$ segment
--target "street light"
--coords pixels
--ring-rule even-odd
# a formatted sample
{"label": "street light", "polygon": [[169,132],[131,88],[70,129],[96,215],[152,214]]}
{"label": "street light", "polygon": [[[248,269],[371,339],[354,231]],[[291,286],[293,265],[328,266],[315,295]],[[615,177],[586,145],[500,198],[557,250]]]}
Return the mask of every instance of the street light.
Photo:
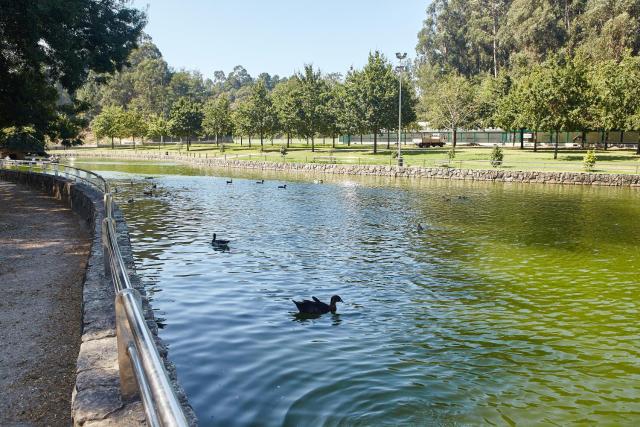
{"label": "street light", "polygon": [[401,153],[401,140],[402,118],[402,110],[401,112],[402,104],[402,74],[406,67],[403,65],[403,61],[407,56],[407,52],[403,53],[397,52],[396,56],[399,61],[399,65],[394,69],[398,72],[399,78],[399,107],[398,130],[398,136],[397,147],[398,151],[397,160],[397,166],[399,167],[403,166],[403,161]]}

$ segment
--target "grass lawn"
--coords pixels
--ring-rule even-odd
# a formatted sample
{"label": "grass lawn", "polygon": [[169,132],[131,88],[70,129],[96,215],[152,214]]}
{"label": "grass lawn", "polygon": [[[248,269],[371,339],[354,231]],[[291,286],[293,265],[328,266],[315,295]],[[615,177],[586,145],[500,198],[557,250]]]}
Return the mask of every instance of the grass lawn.
{"label": "grass lawn", "polygon": [[[338,142],[333,150],[329,138],[324,145],[320,138],[314,153],[305,143],[297,142],[291,144],[285,160],[289,162],[395,165],[397,160],[392,157],[393,143],[388,151],[385,142],[379,143],[377,155],[372,153],[372,145],[362,145],[354,141],[350,146]],[[574,149],[559,150],[558,159],[553,160],[553,149],[549,147],[539,148],[536,153],[530,148],[523,150],[508,145],[503,147],[504,161],[500,169],[509,170],[564,171],[580,172],[584,170],[583,164],[584,150]],[[451,147],[419,149],[408,143],[402,150],[405,165],[430,167],[446,165],[457,168],[478,169],[492,169],[489,160],[491,147],[480,147],[458,146],[455,157],[449,164],[447,153]],[[226,143],[224,153],[215,144],[193,143],[188,155],[205,157],[226,157],[227,159],[281,161],[280,148],[285,141],[279,140],[264,142],[264,149],[261,153],[259,141],[253,140],[250,148],[245,138],[242,146],[237,143]],[[610,149],[608,151],[598,150],[596,154],[598,160],[593,171],[599,173],[614,173],[635,174],[640,173],[640,156],[635,155],[635,149]],[[136,146],[135,152],[166,152],[187,155],[186,144],[148,144]],[[110,152],[135,153],[132,145],[116,145],[115,151],[106,146],[95,148],[82,148],[77,150],[78,154],[96,152]]]}

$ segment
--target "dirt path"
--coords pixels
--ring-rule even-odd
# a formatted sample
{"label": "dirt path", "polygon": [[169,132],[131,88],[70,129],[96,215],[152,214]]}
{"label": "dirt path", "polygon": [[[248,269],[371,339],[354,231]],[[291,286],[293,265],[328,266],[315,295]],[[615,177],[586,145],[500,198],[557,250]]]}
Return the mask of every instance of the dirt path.
{"label": "dirt path", "polygon": [[80,344],[82,283],[90,245],[90,236],[79,217],[59,201],[21,185],[0,181],[0,426],[66,426],[70,424],[70,400],[75,377],[75,366]]}

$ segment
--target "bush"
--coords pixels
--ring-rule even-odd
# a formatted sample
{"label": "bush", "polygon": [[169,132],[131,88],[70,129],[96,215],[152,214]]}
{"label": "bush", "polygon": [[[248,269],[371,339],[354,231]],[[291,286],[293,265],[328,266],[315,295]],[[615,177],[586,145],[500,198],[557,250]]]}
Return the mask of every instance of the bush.
{"label": "bush", "polygon": [[288,154],[288,150],[286,145],[283,144],[280,148],[280,154],[283,158],[284,157]]}
{"label": "bush", "polygon": [[583,159],[583,164],[585,171],[589,172],[593,170],[597,160],[595,153],[595,150],[588,150],[585,155]]}
{"label": "bush", "polygon": [[224,153],[226,149],[225,146],[225,144],[220,144],[219,148],[219,152],[222,153]]}
{"label": "bush", "polygon": [[502,165],[504,156],[502,149],[497,145],[495,145],[490,155],[490,162],[493,167],[498,167]]}
{"label": "bush", "polygon": [[455,148],[451,148],[447,153],[447,156],[450,162],[454,160],[456,155]]}

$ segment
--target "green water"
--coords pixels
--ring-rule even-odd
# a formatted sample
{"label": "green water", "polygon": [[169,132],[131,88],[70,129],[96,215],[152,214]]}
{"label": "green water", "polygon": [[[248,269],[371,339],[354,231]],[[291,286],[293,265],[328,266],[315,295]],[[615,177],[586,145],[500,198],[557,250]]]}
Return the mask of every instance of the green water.
{"label": "green water", "polygon": [[[184,166],[135,162],[83,162],[81,158],[76,165],[101,172],[116,184],[120,201],[134,197],[135,203],[122,203],[130,228],[137,266],[149,289],[181,381],[203,425],[625,425],[640,423],[640,359],[639,292],[640,190],[626,189],[428,181],[406,181],[383,178],[323,177],[323,184],[314,184],[312,176],[232,171],[205,171]],[[291,300],[316,296],[324,300],[336,293],[345,301],[336,314],[309,320],[296,318]],[[215,252],[209,244],[212,231],[232,240],[229,252]],[[153,182],[158,186],[153,197],[145,197],[141,192]]]}

